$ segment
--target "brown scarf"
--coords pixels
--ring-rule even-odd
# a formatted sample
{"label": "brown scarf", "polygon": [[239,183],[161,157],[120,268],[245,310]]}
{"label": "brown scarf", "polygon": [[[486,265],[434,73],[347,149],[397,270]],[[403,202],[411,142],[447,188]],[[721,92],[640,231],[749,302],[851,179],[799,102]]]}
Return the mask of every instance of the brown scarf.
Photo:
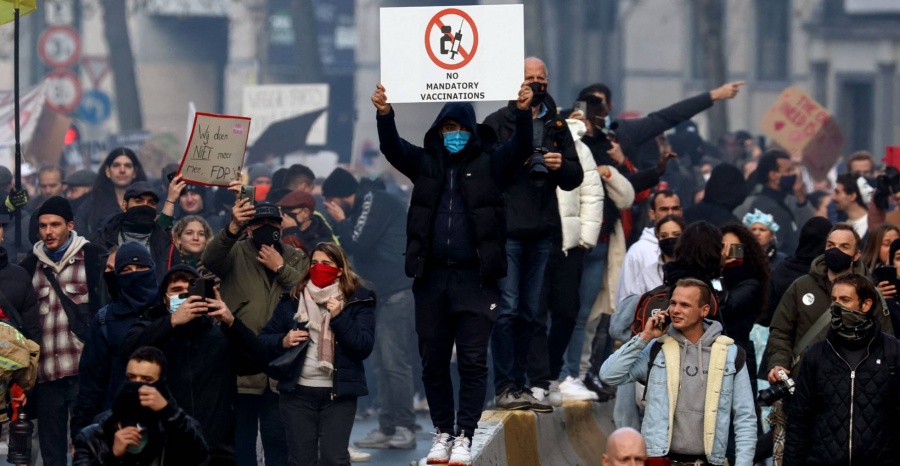
{"label": "brown scarf", "polygon": [[295,320],[302,323],[306,322],[309,329],[319,332],[320,337],[318,344],[317,359],[319,363],[319,368],[331,375],[334,369],[334,336],[330,327],[331,315],[325,308],[328,299],[333,297],[344,305],[344,299],[340,289],[338,281],[324,288],[319,288],[309,281],[304,288],[302,297],[299,301],[297,313],[295,315]]}

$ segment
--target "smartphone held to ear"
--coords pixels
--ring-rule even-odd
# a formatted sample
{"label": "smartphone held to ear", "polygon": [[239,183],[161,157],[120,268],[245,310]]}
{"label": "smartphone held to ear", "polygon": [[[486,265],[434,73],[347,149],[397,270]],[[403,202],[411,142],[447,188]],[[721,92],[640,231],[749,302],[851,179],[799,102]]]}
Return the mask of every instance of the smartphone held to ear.
{"label": "smartphone held to ear", "polygon": [[671,325],[671,318],[669,315],[667,311],[663,319],[659,321],[658,325],[657,323],[657,328],[663,331],[665,331],[668,326]]}

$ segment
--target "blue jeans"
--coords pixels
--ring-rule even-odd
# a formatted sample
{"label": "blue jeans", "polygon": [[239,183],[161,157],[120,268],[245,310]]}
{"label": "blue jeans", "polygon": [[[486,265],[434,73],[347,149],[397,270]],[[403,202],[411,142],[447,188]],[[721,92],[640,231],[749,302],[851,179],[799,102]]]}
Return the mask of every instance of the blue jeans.
{"label": "blue jeans", "polygon": [[564,365],[559,379],[564,379],[568,376],[579,378],[581,360],[585,336],[585,326],[593,305],[602,288],[605,272],[609,243],[600,243],[586,254],[584,260],[584,268],[579,293],[580,307],[571,339],[566,352]]}
{"label": "blue jeans", "polygon": [[501,297],[498,315],[491,337],[491,346],[495,377],[495,392],[498,396],[505,388],[522,389],[526,388],[526,377],[529,348],[539,312],[540,295],[550,251],[550,242],[548,237],[531,240],[522,240],[508,239],[506,246],[508,264],[506,277],[498,282],[501,293]]}
{"label": "blue jeans", "polygon": [[378,386],[378,397],[380,406],[379,427],[382,432],[388,435],[394,435],[396,427],[404,427],[413,431],[415,427],[415,416],[413,408],[414,383],[413,378],[413,362],[416,358],[415,307],[413,294],[411,289],[385,296],[377,303],[375,347],[373,353],[375,378]]}

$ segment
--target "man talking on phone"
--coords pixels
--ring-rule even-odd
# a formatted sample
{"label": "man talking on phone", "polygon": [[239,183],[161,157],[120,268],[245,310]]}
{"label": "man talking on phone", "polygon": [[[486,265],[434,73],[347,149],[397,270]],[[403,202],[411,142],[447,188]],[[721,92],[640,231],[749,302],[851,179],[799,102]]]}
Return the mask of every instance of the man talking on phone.
{"label": "man talking on phone", "polygon": [[733,428],[737,466],[752,466],[756,441],[756,414],[744,351],[730,338],[723,335],[721,323],[706,318],[710,311],[712,292],[703,281],[687,277],[677,282],[672,292],[668,309],[648,319],[642,332],[631,339],[605,361],[600,370],[600,377],[604,384],[613,385],[639,381],[647,385],[643,398],[646,402],[642,434],[646,442],[649,465],[724,465],[729,433]]}
{"label": "man talking on phone", "polygon": [[[242,184],[236,180],[228,186],[238,199],[233,205],[231,223],[208,243],[202,257],[203,264],[221,280],[220,289],[222,300],[253,333],[257,334],[270,318],[282,294],[290,291],[301,278],[301,271],[308,270],[309,258],[304,252],[282,242],[282,212],[277,205],[266,203],[253,204],[248,196],[241,196]],[[278,395],[272,390],[264,373],[239,377],[237,381],[238,393],[235,407],[237,419],[234,454],[238,466],[256,465],[256,432],[260,431],[267,466],[287,464],[287,450],[285,433],[278,410]]]}
{"label": "man talking on phone", "polygon": [[[266,368],[266,355],[258,345],[255,334],[239,319],[234,316],[211,281],[202,279],[197,271],[189,266],[182,264],[172,268],[168,273],[165,287],[161,289],[162,306],[156,307],[132,327],[121,348],[121,354],[128,354],[140,347],[151,346],[161,349],[169,364],[169,385],[173,398],[184,411],[198,422],[209,449],[210,465],[234,465],[235,404],[237,399],[237,376],[255,374]],[[206,282],[207,293],[197,284]]]}

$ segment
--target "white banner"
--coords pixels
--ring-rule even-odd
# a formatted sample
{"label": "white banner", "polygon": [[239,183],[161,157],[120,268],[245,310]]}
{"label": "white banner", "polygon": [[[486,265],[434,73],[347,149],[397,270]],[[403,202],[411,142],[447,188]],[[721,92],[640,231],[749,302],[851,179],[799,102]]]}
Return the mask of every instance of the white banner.
{"label": "white banner", "polygon": [[[24,146],[26,142],[30,141],[36,127],[40,114],[44,107],[46,82],[43,81],[25,94],[20,94],[20,132],[21,142]],[[0,91],[0,146],[15,146],[15,135],[14,131],[15,119],[13,91]]]}
{"label": "white banner", "polygon": [[381,83],[385,86],[388,101],[393,103],[412,102],[515,100],[523,80],[524,58],[524,18],[522,5],[485,5],[481,6],[380,8]]}
{"label": "white banner", "polygon": [[[297,85],[271,85],[245,86],[243,94],[243,106],[240,114],[251,118],[253,122],[248,139],[248,145],[252,147],[262,133],[274,123],[328,108],[329,96],[329,84],[299,84]],[[327,141],[327,111],[321,114],[312,126],[306,141],[306,145],[324,145]]]}

